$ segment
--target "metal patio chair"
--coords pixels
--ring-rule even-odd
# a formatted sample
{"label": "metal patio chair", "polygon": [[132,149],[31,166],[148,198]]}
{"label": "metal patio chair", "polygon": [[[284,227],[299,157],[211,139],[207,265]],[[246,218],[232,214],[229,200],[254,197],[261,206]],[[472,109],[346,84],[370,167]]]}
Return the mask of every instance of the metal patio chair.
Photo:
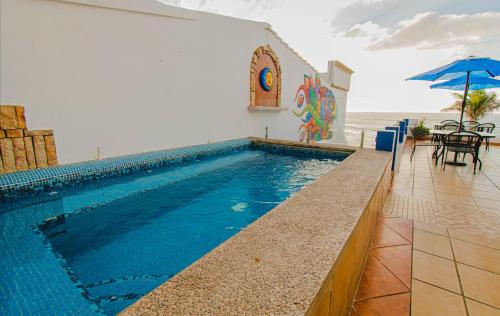
{"label": "metal patio chair", "polygon": [[444,120],[439,123],[440,124],[435,124],[434,127],[435,130],[443,130],[443,128],[445,125],[449,125],[449,126],[453,125],[457,125],[458,127],[459,123],[457,121],[453,120]]}
{"label": "metal patio chair", "polygon": [[458,131],[459,127],[459,123],[457,122],[451,122],[442,125],[442,130],[457,131]]}
{"label": "metal patio chair", "polygon": [[475,129],[479,124],[479,122],[475,121],[463,121],[462,124],[464,130],[473,131],[475,131]]}
{"label": "metal patio chair", "polygon": [[[477,125],[475,129],[478,132],[482,132],[493,133],[494,129],[495,129],[496,125],[492,123],[484,123]],[[489,138],[485,138],[486,148],[487,151],[489,151]]]}
{"label": "metal patio chair", "polygon": [[459,123],[458,121],[454,120],[444,120],[439,123],[442,125],[452,123],[454,123],[458,125]]}
{"label": "metal patio chair", "polygon": [[431,140],[432,141],[426,141],[418,143],[417,142],[417,138],[423,138],[430,135],[428,134],[430,133],[424,133],[419,131],[414,128],[410,128],[410,131],[413,137],[413,147],[412,151],[410,155],[410,161],[411,161],[414,155],[417,146],[432,146],[437,147],[434,150],[432,157],[433,158],[435,157],[437,152],[440,145],[440,144],[433,136]]}
{"label": "metal patio chair", "polygon": [[459,154],[461,153],[465,155],[467,154],[471,154],[473,158],[474,170],[474,175],[476,172],[476,167],[479,160],[479,169],[481,170],[482,166],[482,162],[479,158],[479,148],[481,144],[482,140],[481,136],[475,132],[467,131],[457,131],[449,134],[444,137],[443,144],[443,148],[444,154],[442,155],[442,159],[441,163],[444,171],[446,168],[446,163],[444,163],[447,159],[449,151]]}

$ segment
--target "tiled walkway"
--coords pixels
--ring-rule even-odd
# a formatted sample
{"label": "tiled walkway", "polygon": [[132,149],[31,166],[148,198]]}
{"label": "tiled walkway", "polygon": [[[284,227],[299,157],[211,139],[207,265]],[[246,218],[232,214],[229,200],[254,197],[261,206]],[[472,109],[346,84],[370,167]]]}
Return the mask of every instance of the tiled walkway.
{"label": "tiled walkway", "polygon": [[500,315],[500,241],[472,235],[454,230],[397,217],[385,218],[381,217],[376,230],[371,250],[368,257],[351,315],[410,315],[421,316],[444,315]]}
{"label": "tiled walkway", "polygon": [[500,148],[492,147],[490,152],[482,153],[483,169],[474,176],[471,167],[449,167],[444,171],[431,160],[431,151],[423,147],[418,148],[412,163],[409,159],[410,148],[406,147],[402,158],[399,172],[395,175],[391,191],[387,199],[378,225],[353,307],[351,315],[500,315]]}
{"label": "tiled walkway", "polygon": [[373,244],[368,256],[364,271],[353,307],[352,315],[376,315],[378,311],[380,315],[390,315],[386,313],[394,315],[408,315],[410,308],[411,268],[413,229],[411,220],[399,218],[389,218],[385,219],[381,217],[377,226],[374,236]]}
{"label": "tiled walkway", "polygon": [[[393,180],[391,191],[386,201],[383,211],[387,216],[404,217],[420,222],[440,225],[444,227],[488,235],[493,238],[500,238],[500,147],[492,147],[488,153],[482,147],[480,157],[483,162],[483,169],[474,174],[471,166],[460,167],[448,166],[443,171],[440,164],[436,166],[431,158],[432,150],[427,147],[418,147],[412,162],[409,158],[411,144],[408,142],[401,159],[400,167]],[[470,154],[466,160],[470,165]]]}

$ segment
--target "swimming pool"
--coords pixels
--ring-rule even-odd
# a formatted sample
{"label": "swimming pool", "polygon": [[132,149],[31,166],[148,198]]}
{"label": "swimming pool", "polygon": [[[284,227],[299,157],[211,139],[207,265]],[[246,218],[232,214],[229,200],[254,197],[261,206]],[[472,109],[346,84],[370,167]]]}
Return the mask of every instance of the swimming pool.
{"label": "swimming pool", "polygon": [[[26,275],[23,279],[18,275],[4,274],[4,260],[0,259],[0,265],[5,284],[0,285],[4,312],[23,310],[48,314],[55,310],[59,314],[69,311],[84,314],[101,313],[114,315],[153,289],[241,230],[307,184],[325,173],[347,156],[346,153],[271,145],[256,145],[248,144],[235,150],[223,151],[197,159],[185,159],[163,167],[144,170],[119,177],[113,177],[49,191],[38,195],[39,202],[31,197],[22,197],[13,201],[8,210],[0,214],[8,225],[3,225],[2,232],[11,242],[11,246],[1,244],[1,254],[12,260],[19,261],[19,255],[25,255],[24,260],[11,268]],[[16,222],[22,226],[23,235],[13,241],[11,235]],[[53,275],[53,279],[47,279],[46,274]],[[11,247],[21,247],[22,252]],[[60,303],[65,299],[70,304]],[[58,299],[57,293],[64,296]]]}

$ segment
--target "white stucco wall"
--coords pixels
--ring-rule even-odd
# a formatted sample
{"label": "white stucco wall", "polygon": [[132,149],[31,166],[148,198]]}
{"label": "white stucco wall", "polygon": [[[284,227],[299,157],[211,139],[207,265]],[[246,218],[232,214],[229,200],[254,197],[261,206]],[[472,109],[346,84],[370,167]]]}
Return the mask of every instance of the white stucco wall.
{"label": "white stucco wall", "polygon": [[[46,0],[1,0],[0,41],[0,104],[25,104],[28,129],[54,129],[60,162],[68,162],[95,159],[97,146],[104,157],[253,136],[263,136],[265,126],[269,126],[269,137],[298,140],[300,120],[293,115],[295,93],[305,74],[314,76],[316,71],[302,60],[268,29],[268,24],[242,20],[166,6],[153,0],[78,0],[70,1]],[[249,66],[254,49],[267,43],[279,57],[282,71],[282,106],[289,107],[289,111],[269,112],[251,112],[247,110],[249,99]],[[339,114],[334,125],[334,137],[330,142],[343,142],[345,138],[343,134],[347,91],[332,88],[331,83],[324,81],[324,85],[331,88],[335,94]]]}

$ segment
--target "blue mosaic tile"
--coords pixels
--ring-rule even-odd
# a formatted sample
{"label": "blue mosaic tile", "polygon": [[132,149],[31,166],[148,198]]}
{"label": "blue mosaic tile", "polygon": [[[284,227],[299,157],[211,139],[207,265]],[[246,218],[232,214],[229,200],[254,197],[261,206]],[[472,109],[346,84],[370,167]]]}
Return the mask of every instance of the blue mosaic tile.
{"label": "blue mosaic tile", "polygon": [[4,197],[14,197],[17,195],[29,192],[44,191],[70,184],[78,183],[120,175],[124,175],[148,169],[156,168],[187,161],[201,159],[243,149],[249,147],[251,143],[249,139],[242,139],[167,150],[156,151],[105,159],[96,161],[88,161],[45,168],[18,172],[0,175],[0,194]]}
{"label": "blue mosaic tile", "polygon": [[115,176],[123,176],[141,171],[173,165],[178,163],[201,159],[247,148],[252,147],[290,154],[302,154],[320,158],[329,158],[342,160],[351,153],[329,150],[315,149],[299,146],[288,146],[276,144],[260,143],[253,143],[248,139],[240,139],[188,147],[150,152],[105,159],[96,161],[88,161],[46,168],[18,172],[0,175],[0,193],[5,199],[28,193],[48,191],[70,185],[89,182],[93,180],[111,178]]}
{"label": "blue mosaic tile", "polygon": [[343,160],[352,153],[350,152],[345,152],[341,151],[324,149],[314,148],[310,148],[303,146],[294,146],[277,144],[265,143],[257,143],[259,142],[250,144],[252,148],[262,149],[268,152],[273,152],[281,154],[296,155],[307,157],[311,157],[319,159],[326,159]]}

